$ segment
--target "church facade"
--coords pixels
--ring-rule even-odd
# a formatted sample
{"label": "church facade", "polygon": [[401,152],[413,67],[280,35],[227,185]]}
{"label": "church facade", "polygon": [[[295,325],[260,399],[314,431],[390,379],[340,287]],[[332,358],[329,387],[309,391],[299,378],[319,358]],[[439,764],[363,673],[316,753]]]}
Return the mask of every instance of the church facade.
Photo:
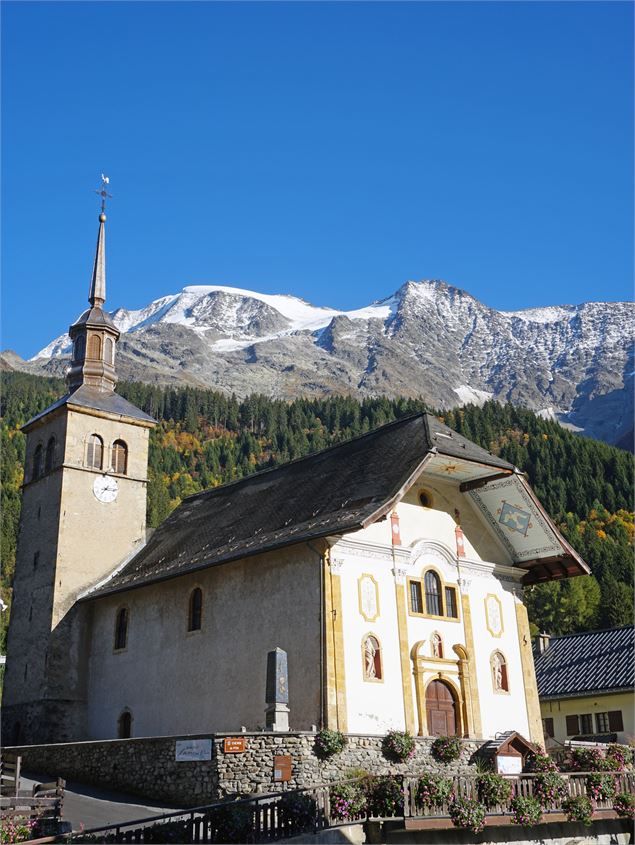
{"label": "church facade", "polygon": [[564,540],[518,469],[455,433],[430,414],[414,415],[313,455],[186,499],[148,539],[145,534],[148,439],[154,420],[116,394],[115,354],[119,334],[103,307],[105,299],[105,216],[102,212],[88,309],[69,330],[74,345],[67,394],[23,427],[27,435],[26,467],[3,700],[3,735],[16,744],[125,737],[257,730],[265,725],[266,654],[277,647],[288,653],[290,726],[294,731],[326,726],[350,733],[381,734],[392,728],[419,734],[488,738],[513,729],[540,744],[544,743],[527,616],[522,600],[523,585],[588,573],[588,568]]}

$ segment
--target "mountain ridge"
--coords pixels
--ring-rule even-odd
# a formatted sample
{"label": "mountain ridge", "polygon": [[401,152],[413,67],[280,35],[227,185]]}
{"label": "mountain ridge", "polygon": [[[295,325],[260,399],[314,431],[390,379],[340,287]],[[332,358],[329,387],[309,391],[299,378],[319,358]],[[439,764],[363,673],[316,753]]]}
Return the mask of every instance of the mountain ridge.
{"label": "mountain ridge", "polygon": [[[633,380],[632,339],[634,305],[627,302],[595,302],[527,308],[516,311],[496,311],[458,287],[436,279],[404,282],[393,294],[359,309],[347,311],[314,305],[291,295],[265,294],[225,285],[188,285],[177,293],[158,298],[140,310],[116,309],[110,315],[122,332],[117,365],[121,377],[153,383],[182,383],[216,388],[242,396],[255,392],[290,399],[298,395],[323,396],[340,394],[423,397],[433,406],[446,408],[471,401],[478,404],[491,398],[524,406],[607,442],[618,442],[632,426]],[[69,335],[59,335],[27,363],[3,355],[3,367],[60,375],[68,365]]]}

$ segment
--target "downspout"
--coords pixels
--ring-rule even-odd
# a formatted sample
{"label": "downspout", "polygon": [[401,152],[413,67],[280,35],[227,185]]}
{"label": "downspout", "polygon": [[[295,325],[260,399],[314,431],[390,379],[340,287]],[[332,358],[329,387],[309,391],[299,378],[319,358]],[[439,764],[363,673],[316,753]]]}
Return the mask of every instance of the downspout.
{"label": "downspout", "polygon": [[319,730],[323,729],[325,722],[324,718],[325,698],[324,673],[325,658],[324,651],[325,638],[324,633],[324,604],[325,582],[327,561],[328,549],[322,552],[318,551],[308,541],[307,546],[318,556],[320,565],[319,580],[319,639],[320,693],[319,718]]}

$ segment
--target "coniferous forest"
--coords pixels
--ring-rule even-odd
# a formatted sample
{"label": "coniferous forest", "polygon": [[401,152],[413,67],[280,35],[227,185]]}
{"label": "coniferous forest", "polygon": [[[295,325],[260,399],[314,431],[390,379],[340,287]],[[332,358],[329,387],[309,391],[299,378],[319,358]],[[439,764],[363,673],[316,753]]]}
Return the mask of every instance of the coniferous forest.
{"label": "coniferous forest", "polygon": [[[576,435],[558,425],[512,405],[489,402],[480,407],[470,405],[436,414],[450,427],[524,470],[537,494],[566,537],[591,567],[592,577],[579,577],[527,588],[525,597],[533,627],[554,634],[631,624],[633,620],[633,460],[628,452]],[[296,400],[290,403],[254,394],[242,401],[211,390],[164,388],[137,383],[120,384],[117,392],[160,421],[150,436],[147,524],[155,528],[186,496],[307,454],[409,414],[430,409],[421,400],[376,398],[360,401],[347,397]],[[65,392],[64,381],[11,372],[2,374],[1,425],[2,449],[2,532],[1,536],[2,598],[10,606],[26,440],[19,427]],[[8,612],[1,614],[0,650],[4,652]]]}

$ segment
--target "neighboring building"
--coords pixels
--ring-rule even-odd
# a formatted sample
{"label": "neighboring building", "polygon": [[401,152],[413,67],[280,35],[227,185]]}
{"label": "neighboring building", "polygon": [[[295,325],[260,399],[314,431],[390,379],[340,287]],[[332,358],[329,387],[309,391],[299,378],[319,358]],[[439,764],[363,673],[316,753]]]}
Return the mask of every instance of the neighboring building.
{"label": "neighboring building", "polygon": [[632,625],[622,628],[580,633],[554,637],[543,635],[537,638],[535,662],[545,737],[548,747],[574,740],[626,743],[635,736],[635,630]]}
{"label": "neighboring building", "polygon": [[395,727],[423,735],[450,734],[489,739],[502,731],[516,731],[541,744],[543,740],[527,615],[522,600],[522,585],[587,573],[588,568],[559,533],[517,468],[467,440],[428,414],[411,416],[327,450],[186,499],[145,543],[146,474],[149,430],[155,421],[114,393],[116,330],[105,310],[105,218],[102,213],[88,310],[69,330],[74,343],[68,394],[26,424],[26,467],[3,705],[4,741],[40,742],[238,730],[242,724],[252,731],[264,724],[266,654],[277,646],[288,652],[290,725],[298,731],[317,725],[375,735]]}

